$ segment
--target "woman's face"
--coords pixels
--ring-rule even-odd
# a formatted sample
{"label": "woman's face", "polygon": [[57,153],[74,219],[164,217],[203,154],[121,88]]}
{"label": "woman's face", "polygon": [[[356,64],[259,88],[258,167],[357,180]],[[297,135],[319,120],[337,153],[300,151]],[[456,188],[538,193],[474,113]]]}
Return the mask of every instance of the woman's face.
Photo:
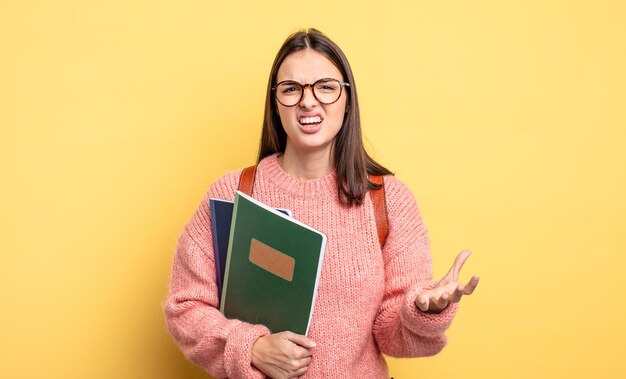
{"label": "woman's face", "polygon": [[[294,106],[288,107],[276,102],[279,115],[284,129],[287,135],[287,151],[295,149],[296,152],[302,153],[326,150],[330,152],[336,136],[341,128],[346,110],[347,95],[344,87],[339,99],[334,104],[322,104],[313,95],[311,87],[305,87],[301,101]],[[276,83],[288,80],[297,82],[301,84],[312,84],[320,79],[330,78],[345,82],[339,70],[330,60],[320,53],[310,48],[287,56],[278,69]]]}

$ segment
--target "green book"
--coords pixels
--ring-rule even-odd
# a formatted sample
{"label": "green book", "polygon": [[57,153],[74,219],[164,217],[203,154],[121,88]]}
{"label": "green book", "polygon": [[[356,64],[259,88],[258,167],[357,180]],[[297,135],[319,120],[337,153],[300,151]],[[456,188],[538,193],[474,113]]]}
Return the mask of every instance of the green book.
{"label": "green book", "polygon": [[298,334],[307,335],[315,301],[324,252],[326,245],[326,235],[238,191],[235,197],[220,309],[226,317],[251,323],[265,325],[274,333],[288,330]]}

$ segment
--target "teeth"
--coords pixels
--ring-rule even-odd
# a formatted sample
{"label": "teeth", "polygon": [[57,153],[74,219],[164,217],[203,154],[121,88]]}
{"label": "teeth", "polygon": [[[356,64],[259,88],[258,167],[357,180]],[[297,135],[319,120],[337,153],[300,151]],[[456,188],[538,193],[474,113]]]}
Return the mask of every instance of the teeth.
{"label": "teeth", "polygon": [[320,123],[321,121],[321,117],[317,116],[313,117],[305,117],[300,119],[299,122],[302,124],[309,124]]}

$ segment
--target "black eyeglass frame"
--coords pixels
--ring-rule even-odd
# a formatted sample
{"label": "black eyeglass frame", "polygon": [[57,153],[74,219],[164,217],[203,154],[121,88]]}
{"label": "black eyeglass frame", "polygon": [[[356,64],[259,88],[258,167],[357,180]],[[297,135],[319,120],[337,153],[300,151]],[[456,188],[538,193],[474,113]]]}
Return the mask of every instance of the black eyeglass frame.
{"label": "black eyeglass frame", "polygon": [[[315,99],[320,103],[326,105],[330,105],[336,103],[340,99],[343,92],[343,87],[350,87],[349,83],[340,81],[334,78],[323,78],[318,80],[311,84],[309,83],[304,84],[291,80],[281,81],[271,88],[275,95],[274,95],[277,102],[286,107],[293,107],[299,104],[302,100],[306,87],[309,87]],[[316,94],[314,89],[315,85],[321,82],[328,82],[331,81],[337,82],[340,86],[340,91],[337,99],[329,103],[323,102],[318,98]],[[302,89],[300,97],[297,102],[292,105],[287,105],[281,102],[278,98],[278,94],[276,91],[279,86],[285,83],[291,83],[299,85]]]}

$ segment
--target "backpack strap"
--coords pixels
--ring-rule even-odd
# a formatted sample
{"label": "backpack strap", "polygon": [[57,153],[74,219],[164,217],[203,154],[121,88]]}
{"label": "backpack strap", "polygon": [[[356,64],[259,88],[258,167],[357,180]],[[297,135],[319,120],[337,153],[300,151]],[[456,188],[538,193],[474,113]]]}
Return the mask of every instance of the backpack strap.
{"label": "backpack strap", "polygon": [[[385,193],[384,188],[384,178],[380,175],[369,175],[369,180],[373,183],[380,186],[381,188],[369,190],[373,205],[378,238],[381,248],[384,246],[388,233],[388,218]],[[256,165],[244,168],[240,177],[238,190],[250,196],[251,196],[253,191],[256,172]]]}
{"label": "backpack strap", "polygon": [[240,179],[239,186],[238,190],[250,196],[252,196],[253,191],[256,172],[256,165],[244,168],[241,174]]}
{"label": "backpack strap", "polygon": [[380,188],[370,190],[370,195],[372,200],[377,228],[378,237],[381,248],[384,246],[388,233],[388,217],[386,203],[386,199],[384,187],[384,177],[381,175],[369,175],[369,180],[373,183],[380,186]]}

